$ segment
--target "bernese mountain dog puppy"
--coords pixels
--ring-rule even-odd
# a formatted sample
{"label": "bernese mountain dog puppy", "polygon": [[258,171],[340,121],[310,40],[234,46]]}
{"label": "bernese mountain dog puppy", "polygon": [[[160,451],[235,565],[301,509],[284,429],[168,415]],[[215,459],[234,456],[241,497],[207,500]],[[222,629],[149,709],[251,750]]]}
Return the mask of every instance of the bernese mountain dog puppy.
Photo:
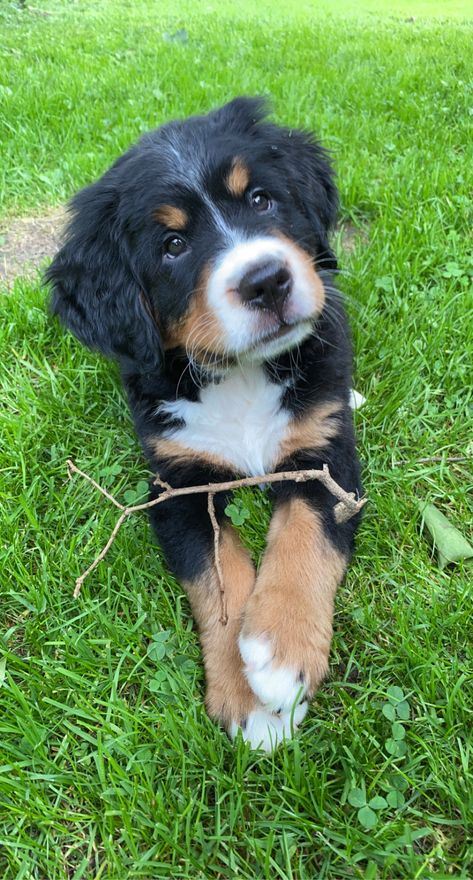
{"label": "bernese mountain dog puppy", "polygon": [[[171,123],[145,135],[96,182],[75,196],[65,242],[46,274],[53,288],[52,309],[81,342],[117,360],[139,436],[152,471],[174,487],[232,480],[240,476],[328,466],[332,476],[346,491],[362,492],[350,407],[351,347],[344,307],[333,282],[337,264],[328,239],[337,214],[337,193],[327,153],[310,134],[269,123],[263,99],[239,97],[214,112]],[[350,558],[358,517],[337,524],[333,512],[336,499],[319,481],[278,483],[271,486],[274,508],[265,551],[258,571],[224,512],[229,497],[222,493],[215,495],[216,514],[221,527],[219,553],[228,604],[228,625],[220,623],[219,590],[214,560],[214,536],[205,493],[176,498],[150,510],[151,521],[168,565],[186,590],[200,634],[206,673],[206,706],[233,738],[239,729],[250,745],[271,750],[283,737],[290,738],[306,713],[309,700],[327,672],[335,592]],[[151,484],[151,499],[162,490]]]}

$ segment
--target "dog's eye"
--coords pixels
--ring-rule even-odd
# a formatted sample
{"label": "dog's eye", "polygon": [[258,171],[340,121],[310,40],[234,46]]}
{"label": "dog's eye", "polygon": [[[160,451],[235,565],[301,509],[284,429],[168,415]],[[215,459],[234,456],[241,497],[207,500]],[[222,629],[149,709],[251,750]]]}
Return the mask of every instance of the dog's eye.
{"label": "dog's eye", "polygon": [[255,210],[259,212],[266,212],[272,208],[272,202],[269,194],[262,190],[256,190],[251,193],[251,203]]}
{"label": "dog's eye", "polygon": [[187,245],[184,239],[177,236],[173,236],[166,240],[164,246],[164,250],[166,255],[171,258],[175,258],[181,255],[187,249]]}

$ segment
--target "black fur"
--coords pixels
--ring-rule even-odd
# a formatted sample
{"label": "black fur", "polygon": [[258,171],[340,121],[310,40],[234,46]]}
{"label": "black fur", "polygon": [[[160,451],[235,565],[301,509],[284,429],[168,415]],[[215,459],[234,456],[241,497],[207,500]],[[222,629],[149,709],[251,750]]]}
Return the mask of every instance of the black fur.
{"label": "black fur", "polygon": [[[285,391],[284,406],[297,416],[319,402],[341,400],[344,410],[344,429],[324,456],[334,478],[350,491],[361,490],[348,397],[351,380],[351,349],[345,314],[331,274],[337,265],[328,238],[337,217],[337,193],[327,154],[308,133],[281,128],[265,120],[266,104],[260,99],[238,98],[215,112],[168,124],[144,136],[96,182],[75,196],[65,244],[45,275],[53,287],[52,310],[84,344],[118,360],[137,430],[152,469],[175,487],[235,478],[233,471],[156,459],[150,444],[170,421],[156,413],[159,402],[182,397],[195,400],[200,392],[188,368],[185,351],[163,347],[168,328],[186,312],[204,266],[218,254],[223,244],[207,219],[200,190],[217,205],[230,224],[248,234],[277,229],[302,246],[315,261],[326,283],[327,305],[313,333],[296,352],[281,355],[265,367],[272,381],[294,380]],[[193,579],[205,568],[212,554],[213,537],[204,496],[190,496],[153,509],[150,516],[170,566],[180,579]],[[279,208],[267,219],[248,210],[243,200],[230,200],[222,182],[234,155],[248,163],[260,185],[272,193]],[[319,483],[286,484],[274,488],[276,502],[294,494],[303,494],[322,514],[327,533],[340,550],[349,555],[358,518],[336,528],[333,518],[334,499]],[[162,254],[167,231],[152,217],[157,205],[172,202],[191,216],[189,255],[169,265]],[[324,464],[317,454],[305,449],[282,464],[280,468],[318,467]],[[218,516],[222,517],[225,499],[218,496]]]}

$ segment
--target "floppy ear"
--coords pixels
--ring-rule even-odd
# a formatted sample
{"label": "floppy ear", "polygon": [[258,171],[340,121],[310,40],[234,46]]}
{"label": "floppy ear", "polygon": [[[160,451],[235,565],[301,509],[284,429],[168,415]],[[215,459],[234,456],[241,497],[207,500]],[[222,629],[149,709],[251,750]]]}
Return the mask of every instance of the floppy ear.
{"label": "floppy ear", "polygon": [[329,158],[328,152],[321,147],[310,134],[298,132],[296,136],[292,132],[292,137],[296,151],[296,159],[299,169],[299,177],[306,191],[307,209],[319,219],[327,233],[333,228],[336,222],[339,202],[337,189],[334,182],[334,173]]}
{"label": "floppy ear", "polygon": [[322,148],[311,134],[304,132],[287,130],[286,135],[286,156],[290,164],[290,174],[289,181],[293,182],[295,195],[309,219],[316,234],[319,244],[317,255],[322,262],[322,267],[327,269],[336,268],[336,259],[329,243],[329,234],[335,225],[338,211],[338,192],[334,182],[334,174],[327,151]]}
{"label": "floppy ear", "polygon": [[119,195],[113,179],[114,169],[110,169],[102,179],[80,192],[71,203],[72,218],[66,234],[66,242],[46,272],[44,279],[52,285],[51,309],[84,345],[125,362],[133,362],[134,366],[147,370],[159,367],[162,351],[159,331],[146,295],[130,259],[125,232],[121,228],[118,215]]}
{"label": "floppy ear", "polygon": [[329,244],[329,233],[336,223],[338,208],[338,192],[334,182],[334,174],[327,151],[316,140],[311,133],[299,130],[282,128],[271,123],[262,122],[257,129],[269,146],[269,157],[273,162],[277,162],[287,182],[288,188],[311,224],[317,241],[317,257],[321,263],[321,268],[335,269],[337,265],[335,256]]}
{"label": "floppy ear", "polygon": [[242,96],[236,98],[209,114],[209,119],[214,123],[222,127],[222,129],[230,130],[235,133],[246,134],[254,130],[263,119],[267,117],[271,109],[269,101],[265,97],[259,96]]}

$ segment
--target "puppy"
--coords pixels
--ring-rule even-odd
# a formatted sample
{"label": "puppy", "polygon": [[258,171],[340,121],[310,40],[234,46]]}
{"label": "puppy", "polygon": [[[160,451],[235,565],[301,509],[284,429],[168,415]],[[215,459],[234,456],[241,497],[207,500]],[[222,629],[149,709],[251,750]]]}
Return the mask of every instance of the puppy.
{"label": "puppy", "polygon": [[[362,492],[348,395],[351,383],[351,349],[344,307],[332,280],[337,264],[328,239],[336,218],[337,194],[327,154],[310,135],[267,123],[265,102],[255,98],[237,98],[217,111],[168,124],[144,136],[96,182],[75,196],[65,243],[46,274],[53,288],[52,309],[82,343],[118,360],[135,424],[151,469],[174,487],[235,479],[239,476],[329,466],[332,477],[349,492]],[[223,511],[229,499],[222,492],[214,498],[221,530],[219,552],[228,603],[228,625],[220,623],[219,590],[214,562],[214,536],[204,493],[173,499],[150,510],[150,518],[168,564],[187,592],[200,633],[206,674],[208,712],[234,737],[239,729],[251,746],[271,750],[283,737],[290,738],[306,713],[308,702],[327,672],[335,592],[349,562],[358,516],[340,525],[334,519],[335,498],[320,482],[273,484],[274,509],[265,552],[258,572]],[[151,499],[161,490],[151,485]]]}

